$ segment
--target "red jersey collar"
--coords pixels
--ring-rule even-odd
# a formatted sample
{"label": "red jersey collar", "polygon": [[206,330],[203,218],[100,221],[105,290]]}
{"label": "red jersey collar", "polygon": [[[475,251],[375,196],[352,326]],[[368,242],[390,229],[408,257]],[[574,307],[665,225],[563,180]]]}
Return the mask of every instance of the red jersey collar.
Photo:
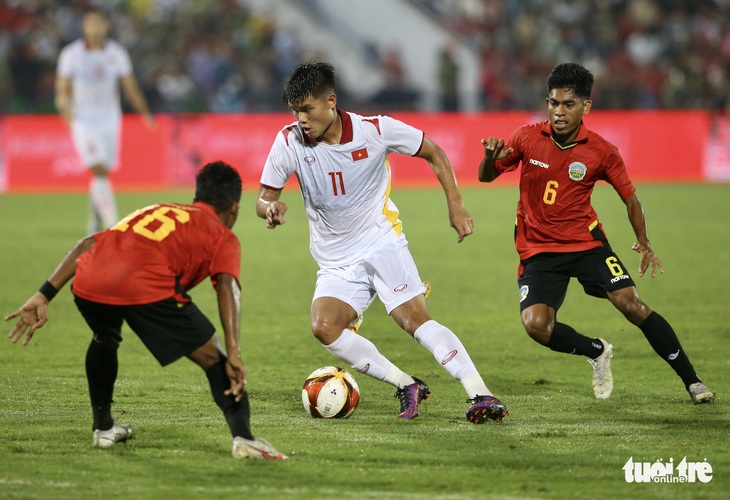
{"label": "red jersey collar", "polygon": [[[571,144],[575,144],[587,141],[588,137],[588,130],[585,126],[582,120],[581,121],[578,132],[575,139]],[[545,121],[542,126],[541,132],[546,135],[552,136],[552,130],[551,126],[550,121]],[[570,145],[566,145],[562,147],[566,147]]]}
{"label": "red jersey collar", "polygon": [[342,132],[341,137],[340,144],[345,144],[353,141],[353,129],[352,122],[351,118],[347,112],[338,109],[337,112],[340,116],[342,121]]}
{"label": "red jersey collar", "polygon": [[[340,118],[342,123],[342,127],[341,138],[339,144],[345,144],[353,141],[353,129],[352,122],[351,118],[348,113],[339,109],[335,109]],[[321,140],[313,138],[305,134],[304,135],[305,141],[310,144],[315,144]]]}
{"label": "red jersey collar", "polygon": [[223,224],[214,207],[204,202],[193,202],[192,206],[214,217],[218,220]]}

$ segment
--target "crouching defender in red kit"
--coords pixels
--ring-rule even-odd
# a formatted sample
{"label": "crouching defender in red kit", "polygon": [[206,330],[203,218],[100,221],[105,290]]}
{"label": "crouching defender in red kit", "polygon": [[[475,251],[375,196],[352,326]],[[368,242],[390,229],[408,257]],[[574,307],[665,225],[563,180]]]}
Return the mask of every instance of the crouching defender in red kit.
{"label": "crouching defender in red kit", "polygon": [[[5,321],[20,318],[8,336],[15,344],[25,335],[24,345],[28,344],[36,330],[46,323],[49,303],[61,288],[75,276],[72,289],[77,307],[93,332],[93,337],[86,355],[86,371],[93,414],[93,445],[108,448],[133,437],[132,427],[114,422],[111,412],[112,396],[118,368],[117,349],[122,340],[121,329],[125,320],[163,367],[185,356],[200,366],[206,373],[214,400],[223,412],[233,438],[233,454],[234,458],[281,459],[288,458],[263,439],[255,439],[250,428],[250,409],[246,389],[246,367],[240,358],[239,333],[241,312],[239,277],[241,251],[239,240],[231,230],[237,219],[242,188],[241,179],[236,170],[222,161],[205,165],[197,174],[195,199],[192,204],[157,204],[135,211],[110,228],[80,241],[61,262],[45,284],[18,311],[5,317]],[[220,319],[225,338],[226,354],[220,350],[214,326],[185,293],[207,277],[211,279],[216,290]]]}

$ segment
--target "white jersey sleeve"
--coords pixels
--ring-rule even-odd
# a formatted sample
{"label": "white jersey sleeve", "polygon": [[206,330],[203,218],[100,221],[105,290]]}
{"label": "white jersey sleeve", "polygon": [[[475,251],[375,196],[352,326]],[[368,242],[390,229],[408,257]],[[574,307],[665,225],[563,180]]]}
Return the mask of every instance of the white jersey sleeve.
{"label": "white jersey sleeve", "polygon": [[72,71],[73,45],[66,45],[61,51],[59,56],[57,68],[57,72],[58,76],[65,78],[70,78],[73,76]]}
{"label": "white jersey sleeve", "polygon": [[377,118],[388,153],[395,152],[412,156],[418,153],[423,143],[423,139],[425,135],[422,131],[400,121],[388,116],[378,116]]}
{"label": "white jersey sleeve", "polygon": [[116,49],[119,55],[119,60],[118,73],[120,78],[129,76],[133,73],[133,69],[132,65],[131,58],[128,52],[124,47],[119,44],[115,43]]}
{"label": "white jersey sleeve", "polygon": [[277,190],[282,189],[289,178],[296,171],[297,159],[294,148],[290,146],[289,141],[295,126],[290,125],[281,130],[277,135],[268,156],[264,166],[260,182],[263,187]]}

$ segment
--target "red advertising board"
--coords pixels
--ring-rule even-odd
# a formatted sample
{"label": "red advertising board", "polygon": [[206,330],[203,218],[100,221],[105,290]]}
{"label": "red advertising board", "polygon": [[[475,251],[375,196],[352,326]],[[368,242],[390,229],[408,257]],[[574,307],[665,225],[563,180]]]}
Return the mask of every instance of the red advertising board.
{"label": "red advertising board", "polygon": [[[44,191],[85,190],[89,182],[89,177],[85,168],[80,164],[72,143],[69,128],[58,116],[6,116],[3,120],[2,148],[4,155],[6,189],[10,191]],[[162,187],[167,185],[161,165],[164,124],[160,123],[155,130],[149,130],[137,115],[124,118],[119,168],[113,174],[114,183],[126,189]]]}
{"label": "red advertising board", "polygon": [[[111,176],[117,190],[159,189],[193,185],[196,169],[208,161],[224,160],[236,167],[249,187],[257,187],[260,173],[276,133],[293,119],[291,113],[222,115],[216,114],[157,116],[157,126],[151,131],[137,115],[124,116],[119,168]],[[594,111],[584,118],[585,123],[619,148],[633,182],[697,182],[705,180],[708,172],[713,172],[716,181],[717,170],[708,169],[705,161],[710,142],[711,119],[708,113],[700,111]],[[3,161],[0,165],[0,188],[10,192],[74,190],[86,191],[89,176],[79,162],[72,145],[68,128],[57,115],[38,116],[6,116],[0,120],[0,140]],[[420,129],[445,150],[462,185],[477,183],[476,172],[483,153],[480,138],[492,136],[508,139],[514,129],[521,125],[543,120],[544,114],[524,112],[496,112],[471,114],[453,114],[397,113],[392,115]],[[438,185],[426,162],[401,155],[390,155],[393,177],[397,185]],[[496,182],[515,183],[517,174],[508,174]]]}
{"label": "red advertising board", "polygon": [[[694,182],[703,181],[703,165],[710,121],[708,113],[699,111],[610,111],[594,112],[584,117],[585,125],[606,139],[618,148],[626,164],[630,178],[636,182]],[[396,114],[392,115],[424,130],[428,136],[443,148],[449,157],[460,184],[478,183],[477,170],[483,155],[483,149],[479,140],[493,136],[508,140],[512,132],[519,126],[546,120],[546,115],[537,113],[499,112],[472,114]],[[392,155],[393,179],[416,183],[428,182],[433,183],[428,167],[416,160]],[[518,173],[511,173],[495,182],[518,182]]]}

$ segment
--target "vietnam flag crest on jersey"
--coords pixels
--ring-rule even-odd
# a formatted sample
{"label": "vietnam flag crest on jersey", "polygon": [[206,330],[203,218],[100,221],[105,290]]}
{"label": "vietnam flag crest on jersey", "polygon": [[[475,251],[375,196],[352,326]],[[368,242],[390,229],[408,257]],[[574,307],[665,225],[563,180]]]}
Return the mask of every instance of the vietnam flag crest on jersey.
{"label": "vietnam flag crest on jersey", "polygon": [[368,158],[368,153],[367,148],[362,148],[352,152],[352,159],[353,161],[357,161],[362,160]]}

